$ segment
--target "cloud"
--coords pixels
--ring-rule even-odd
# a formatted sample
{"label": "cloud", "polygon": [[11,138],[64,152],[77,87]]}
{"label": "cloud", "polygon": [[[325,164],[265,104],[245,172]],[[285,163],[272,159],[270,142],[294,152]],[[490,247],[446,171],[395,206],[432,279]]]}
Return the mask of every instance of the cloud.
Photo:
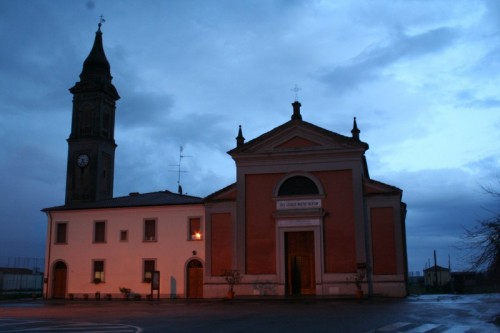
{"label": "cloud", "polygon": [[402,60],[418,58],[424,55],[435,54],[451,46],[458,37],[458,31],[450,28],[443,27],[441,28],[433,29],[420,34],[412,35],[405,34],[401,29],[397,29],[395,35],[387,45],[379,45],[373,46],[352,59],[350,63],[343,65],[336,66],[330,70],[326,70],[325,74],[318,75],[319,79],[329,86],[334,93],[344,93],[356,88],[363,84],[374,80],[382,75],[382,71],[389,66]]}

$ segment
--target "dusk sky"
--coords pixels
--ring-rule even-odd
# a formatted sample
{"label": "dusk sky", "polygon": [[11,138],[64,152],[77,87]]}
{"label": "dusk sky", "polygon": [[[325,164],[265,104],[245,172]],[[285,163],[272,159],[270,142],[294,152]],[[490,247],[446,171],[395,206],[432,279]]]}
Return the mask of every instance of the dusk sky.
{"label": "dusk sky", "polygon": [[493,185],[500,170],[500,1],[421,0],[387,1],[241,0],[131,1],[0,0],[0,173],[0,257],[44,257],[47,218],[41,209],[64,204],[68,137],[71,124],[72,96],[68,90],[79,80],[83,62],[91,50],[101,13],[106,21],[102,27],[104,46],[114,83],[121,97],[117,103],[115,137],[116,143],[114,196],[123,196],[131,192],[176,191],[179,147],[184,147],[181,180],[185,193],[203,197],[234,182],[236,171],[233,160],[225,153],[234,147],[239,124],[248,141],[291,119],[295,84],[302,88],[298,93],[303,120],[350,137],[353,117],[357,117],[361,140],[370,144],[366,155],[371,178],[401,188],[409,210],[406,218],[409,271],[421,271],[436,249],[440,266],[447,266],[449,254],[453,271],[466,268],[457,247],[466,228],[498,211],[498,205],[480,187]]}

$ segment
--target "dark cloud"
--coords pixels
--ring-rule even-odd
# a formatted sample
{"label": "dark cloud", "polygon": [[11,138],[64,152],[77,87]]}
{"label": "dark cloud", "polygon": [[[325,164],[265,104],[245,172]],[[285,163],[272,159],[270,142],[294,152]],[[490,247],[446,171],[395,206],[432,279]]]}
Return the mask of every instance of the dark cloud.
{"label": "dark cloud", "polygon": [[173,96],[166,94],[160,95],[145,91],[141,92],[136,92],[126,89],[118,92],[125,97],[117,102],[116,119],[116,124],[119,128],[150,127],[160,127],[164,125],[170,115],[171,115],[174,104]]}
{"label": "dark cloud", "polygon": [[318,75],[320,79],[331,88],[334,94],[338,94],[349,91],[356,88],[362,84],[372,81],[380,76],[382,70],[388,66],[401,60],[414,59],[429,54],[439,52],[448,47],[458,38],[458,32],[453,29],[444,27],[427,31],[423,33],[415,35],[410,35],[399,29],[397,30],[394,38],[390,41],[388,45],[378,45],[366,50],[351,60],[348,64],[336,66],[331,70],[327,70],[325,74]]}

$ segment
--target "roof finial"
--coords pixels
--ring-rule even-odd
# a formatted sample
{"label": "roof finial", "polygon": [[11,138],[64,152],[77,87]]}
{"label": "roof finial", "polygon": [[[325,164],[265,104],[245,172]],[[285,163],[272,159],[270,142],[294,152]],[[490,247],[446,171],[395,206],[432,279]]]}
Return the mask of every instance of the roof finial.
{"label": "roof finial", "polygon": [[302,115],[301,117],[300,111],[301,103],[297,101],[296,101],[292,103],[293,109],[293,113],[291,117],[292,120],[302,120]]}
{"label": "roof finial", "polygon": [[293,91],[295,94],[294,98],[295,97],[294,101],[297,102],[298,100],[298,92],[302,90],[296,83],[293,88],[290,90]]}
{"label": "roof finial", "polygon": [[106,21],[103,16],[102,13],[99,18],[98,28],[99,32],[102,24],[103,23],[107,22]]}
{"label": "roof finial", "polygon": [[351,130],[352,136],[352,138],[359,141],[359,135],[360,131],[357,126],[356,117],[354,117],[353,124],[353,129]]}
{"label": "roof finial", "polygon": [[241,124],[240,126],[239,124],[238,136],[236,138],[237,143],[237,147],[239,147],[243,145],[245,141],[245,139],[242,134]]}

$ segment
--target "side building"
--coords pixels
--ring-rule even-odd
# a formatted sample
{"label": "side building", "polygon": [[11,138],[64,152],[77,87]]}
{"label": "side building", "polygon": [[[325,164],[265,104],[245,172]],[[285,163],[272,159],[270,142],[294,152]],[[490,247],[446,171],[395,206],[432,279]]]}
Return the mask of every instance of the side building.
{"label": "side building", "polygon": [[49,298],[83,297],[97,293],[114,297],[120,297],[120,288],[130,289],[132,293],[144,296],[151,294],[153,273],[159,272],[160,281],[159,289],[154,291],[155,298],[158,292],[161,298],[189,297],[194,298],[203,298],[204,234],[203,228],[204,208],[201,198],[162,191],[142,194],[134,193],[123,197],[44,209],[48,217],[46,262],[44,294]]}

